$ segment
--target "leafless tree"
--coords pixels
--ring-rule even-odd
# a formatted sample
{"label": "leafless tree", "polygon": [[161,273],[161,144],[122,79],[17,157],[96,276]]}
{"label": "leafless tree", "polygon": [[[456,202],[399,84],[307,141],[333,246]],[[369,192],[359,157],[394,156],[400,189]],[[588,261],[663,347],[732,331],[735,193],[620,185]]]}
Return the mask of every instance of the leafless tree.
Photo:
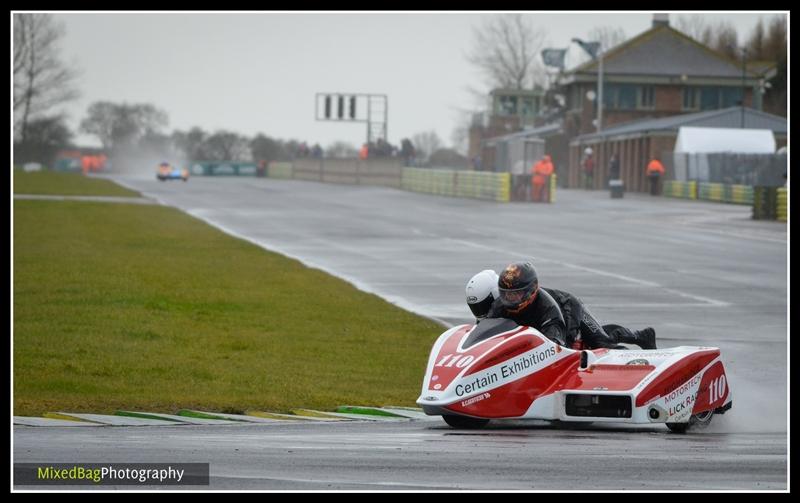
{"label": "leafless tree", "polygon": [[56,23],[50,14],[31,13],[27,14],[14,14],[13,19],[14,30],[13,99],[15,128],[18,130],[21,143],[25,143],[28,136],[30,121],[39,114],[50,111],[55,107],[78,97],[79,93],[73,85],[78,75],[77,70],[64,64],[60,58],[58,43],[65,33],[63,25]]}
{"label": "leafless tree", "polygon": [[234,132],[224,130],[220,130],[208,137],[205,143],[209,156],[208,160],[221,161],[247,161],[251,160],[250,143],[248,139]]}
{"label": "leafless tree", "polygon": [[467,56],[468,61],[477,67],[485,76],[489,85],[493,88],[531,89],[536,85],[544,85],[544,73],[541,66],[536,59],[544,45],[546,34],[544,30],[534,27],[529,19],[520,14],[505,14],[488,17],[481,28],[473,28],[473,46]]}
{"label": "leafless tree", "polygon": [[171,136],[172,144],[177,148],[191,161],[199,161],[206,160],[208,156],[205,151],[205,141],[208,135],[204,130],[198,127],[194,127],[187,131],[174,130]]}
{"label": "leafless tree", "polygon": [[738,44],[738,34],[735,28],[731,23],[723,21],[712,23],[700,15],[690,15],[688,16],[679,16],[676,21],[676,29],[682,32],[714,50],[723,54],[732,59],[737,59],[740,55]]}
{"label": "leafless tree", "polygon": [[125,146],[135,146],[143,136],[157,133],[169,123],[167,113],[150,104],[118,104],[104,101],[91,104],[87,111],[87,115],[81,122],[80,127],[81,131],[97,136],[105,149],[110,151]]}
{"label": "leafless tree", "polygon": [[262,133],[258,133],[249,143],[251,153],[254,160],[263,161],[285,161],[290,159],[291,157],[282,141],[267,136]]}
{"label": "leafless tree", "polygon": [[685,34],[699,42],[705,45],[710,45],[712,41],[712,28],[705,20],[705,19],[697,15],[683,15],[677,17],[675,21],[675,28],[679,31]]}
{"label": "leafless tree", "polygon": [[414,135],[411,140],[416,150],[417,157],[425,161],[427,161],[431,155],[437,150],[443,147],[443,144],[437,133],[433,130],[420,133]]}
{"label": "leafless tree", "polygon": [[623,28],[608,26],[598,26],[590,30],[587,35],[587,40],[592,41],[597,41],[601,43],[602,50],[606,51],[626,41],[627,37]]}
{"label": "leafless tree", "polygon": [[734,27],[728,23],[721,22],[714,24],[699,15],[681,16],[677,19],[676,25],[678,29],[702,43],[738,62],[743,56],[738,41],[743,39],[746,60],[774,61],[777,65],[777,75],[769,82],[770,86],[764,96],[764,110],[786,116],[787,102],[787,31],[786,16],[782,14],[771,17],[765,27],[761,19],[747,38],[739,36]]}

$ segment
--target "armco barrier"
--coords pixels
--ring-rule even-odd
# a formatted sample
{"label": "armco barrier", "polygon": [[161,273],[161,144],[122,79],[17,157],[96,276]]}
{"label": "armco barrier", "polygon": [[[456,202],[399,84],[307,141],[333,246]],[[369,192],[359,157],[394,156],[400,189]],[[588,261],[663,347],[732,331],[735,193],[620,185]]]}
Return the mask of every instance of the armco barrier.
{"label": "armco barrier", "polygon": [[481,172],[457,170],[416,168],[404,168],[402,174],[401,188],[411,191],[427,193],[439,195],[474,198],[506,202],[510,201],[510,174],[504,173]]}

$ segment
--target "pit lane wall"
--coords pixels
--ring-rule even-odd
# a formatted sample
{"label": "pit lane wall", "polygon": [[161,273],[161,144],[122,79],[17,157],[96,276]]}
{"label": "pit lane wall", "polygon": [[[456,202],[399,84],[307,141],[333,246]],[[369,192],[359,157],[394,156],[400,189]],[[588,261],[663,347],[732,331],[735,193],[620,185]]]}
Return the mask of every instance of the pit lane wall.
{"label": "pit lane wall", "polygon": [[383,159],[369,160],[347,159],[294,159],[292,178],[299,180],[315,181],[319,182],[360,185],[382,186],[400,188],[403,167],[401,159]]}

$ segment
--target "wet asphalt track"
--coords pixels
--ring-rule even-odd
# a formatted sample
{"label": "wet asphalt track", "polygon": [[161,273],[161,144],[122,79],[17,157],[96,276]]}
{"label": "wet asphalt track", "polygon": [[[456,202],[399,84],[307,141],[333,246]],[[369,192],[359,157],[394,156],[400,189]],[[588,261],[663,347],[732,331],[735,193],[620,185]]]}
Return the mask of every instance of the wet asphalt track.
{"label": "wet asphalt track", "polygon": [[[450,324],[470,320],[463,299],[463,286],[473,273],[488,267],[500,270],[508,261],[533,258],[543,285],[569,290],[583,299],[600,321],[656,328],[660,346],[710,345],[722,348],[735,404],[729,414],[716,418],[712,430],[683,436],[667,433],[666,428],[567,431],[508,424],[480,432],[455,432],[438,422],[102,428],[14,428],[15,462],[118,461],[178,461],[211,462],[212,488],[255,489],[787,489],[786,399],[787,395],[787,236],[785,224],[751,221],[749,207],[677,200],[634,194],[611,200],[605,192],[559,191],[555,205],[505,204],[418,194],[391,189],[250,178],[194,178],[187,183],[162,182],[149,178],[119,178],[124,184],[252,241],[338,275],[401,306]],[[575,468],[591,465],[591,473],[574,474]]]}

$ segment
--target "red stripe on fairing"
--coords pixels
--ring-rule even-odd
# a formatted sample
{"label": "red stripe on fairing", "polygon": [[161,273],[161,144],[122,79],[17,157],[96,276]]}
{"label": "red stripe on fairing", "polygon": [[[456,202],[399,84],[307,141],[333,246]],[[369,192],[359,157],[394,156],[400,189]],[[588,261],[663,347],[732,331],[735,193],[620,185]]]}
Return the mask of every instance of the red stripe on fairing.
{"label": "red stripe on fairing", "polygon": [[[466,350],[459,351],[458,347],[465,336],[472,329],[471,325],[458,330],[451,335],[442,346],[436,356],[432,370],[428,390],[443,390],[468,366],[458,367],[454,364],[445,367],[449,360],[444,365],[436,366],[446,355],[457,355],[460,359],[471,355],[474,359],[470,364],[478,360],[481,356],[495,348],[510,338],[527,329],[527,327],[520,327],[510,332],[495,336],[472,346]],[[531,338],[538,339],[532,335]]]}
{"label": "red stripe on fairing", "polygon": [[[477,364],[473,364],[464,377],[474,374],[533,349],[545,343],[541,338],[531,335],[523,337],[518,337],[513,341],[503,344],[510,339],[507,337],[498,345],[493,348],[486,353]],[[509,336],[517,335],[520,332],[512,332]],[[557,352],[562,351],[557,346]]]}
{"label": "red stripe on fairing", "polygon": [[715,359],[719,357],[720,353],[718,349],[697,352],[687,356],[678,361],[664,370],[660,376],[656,378],[639,393],[636,399],[636,407],[640,407],[654,399],[666,395],[686,382],[698,373]]}
{"label": "red stripe on fairing", "polygon": [[594,390],[598,389],[614,391],[630,390],[635,386],[656,367],[652,365],[615,365],[602,364],[589,366],[586,370],[577,372],[566,379],[559,389],[574,390]]}
{"label": "red stripe on fairing", "polygon": [[[729,388],[726,376],[722,362],[717,362],[704,373],[702,380],[698,389],[692,412],[692,414],[696,414],[721,407],[727,400],[729,393]],[[717,398],[713,401],[709,400],[712,396],[709,388],[713,381],[717,386],[714,395]],[[725,374],[724,391],[720,394],[720,383],[719,378]]]}
{"label": "red stripe on fairing", "polygon": [[[465,397],[460,401],[445,407],[447,409],[457,413],[486,418],[500,418],[519,417],[526,413],[536,398],[551,394],[555,391],[552,383],[560,381],[565,373],[572,371],[574,372],[580,358],[580,353],[574,353],[542,369],[527,376],[486,392]],[[482,395],[486,398],[472,402],[473,399]]]}

